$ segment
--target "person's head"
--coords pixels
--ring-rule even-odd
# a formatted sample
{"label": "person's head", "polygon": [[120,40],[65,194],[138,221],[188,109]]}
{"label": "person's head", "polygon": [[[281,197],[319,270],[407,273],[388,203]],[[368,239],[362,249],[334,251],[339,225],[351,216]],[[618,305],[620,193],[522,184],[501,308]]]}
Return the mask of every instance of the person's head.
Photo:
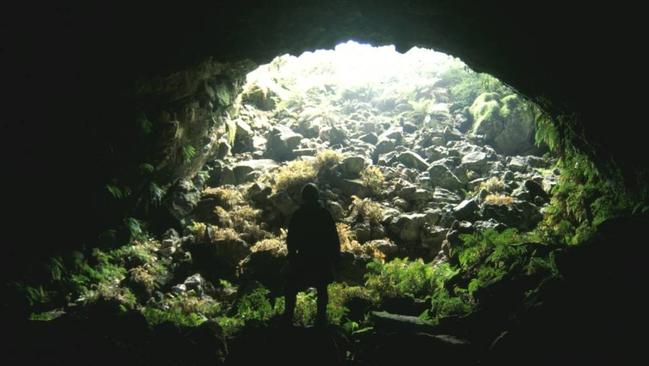
{"label": "person's head", "polygon": [[318,189],[316,185],[312,183],[308,183],[303,187],[302,192],[302,199],[303,203],[317,203],[319,199],[319,193]]}

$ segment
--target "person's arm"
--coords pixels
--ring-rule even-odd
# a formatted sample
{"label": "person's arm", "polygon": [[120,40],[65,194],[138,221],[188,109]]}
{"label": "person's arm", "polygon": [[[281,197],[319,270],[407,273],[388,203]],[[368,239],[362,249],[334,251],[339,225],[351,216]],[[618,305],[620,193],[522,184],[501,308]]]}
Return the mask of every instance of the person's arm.
{"label": "person's arm", "polygon": [[327,224],[329,228],[330,237],[329,239],[331,247],[331,258],[333,263],[337,263],[340,258],[340,241],[335,222],[331,214],[327,212]]}
{"label": "person's arm", "polygon": [[297,228],[297,215],[294,214],[291,218],[288,227],[287,240],[286,238],[287,243],[288,257],[289,263],[296,257],[297,253],[297,245],[295,236]]}

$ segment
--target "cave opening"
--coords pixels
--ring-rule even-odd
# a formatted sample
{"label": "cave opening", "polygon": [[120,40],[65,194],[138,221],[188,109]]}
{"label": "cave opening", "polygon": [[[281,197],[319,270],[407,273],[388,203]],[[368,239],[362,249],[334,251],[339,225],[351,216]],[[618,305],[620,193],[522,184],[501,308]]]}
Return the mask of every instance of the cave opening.
{"label": "cave opening", "polygon": [[[404,53],[396,52],[394,46],[375,47],[350,41],[329,50],[318,50],[297,56],[283,55],[249,73],[219,134],[220,138],[213,155],[206,163],[206,201],[195,220],[233,227],[226,211],[233,204],[219,205],[219,194],[254,198],[248,204],[259,211],[256,223],[277,236],[300,203],[300,190],[305,183],[317,183],[322,190],[323,203],[334,216],[346,250],[383,259],[401,257],[444,260],[445,256],[440,250],[448,230],[455,220],[466,221],[467,225],[485,229],[532,231],[541,220],[543,207],[549,203],[550,191],[559,179],[559,169],[553,168],[557,160],[544,145],[535,143],[536,120],[540,115],[538,108],[492,76],[473,72],[460,60],[439,52],[415,47]],[[246,241],[255,251],[255,243],[264,237],[243,232]],[[215,203],[224,218],[213,217]],[[363,282],[362,275],[353,281],[358,284]]]}

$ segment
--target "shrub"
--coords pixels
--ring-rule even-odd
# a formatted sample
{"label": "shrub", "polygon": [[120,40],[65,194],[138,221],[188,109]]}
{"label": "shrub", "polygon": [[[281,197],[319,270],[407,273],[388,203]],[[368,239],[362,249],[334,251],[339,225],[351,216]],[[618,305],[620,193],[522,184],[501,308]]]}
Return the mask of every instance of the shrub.
{"label": "shrub", "polygon": [[487,180],[483,182],[480,183],[479,190],[483,189],[490,193],[499,193],[504,191],[505,189],[505,185],[502,179],[500,179],[496,177],[492,177]]}
{"label": "shrub", "polygon": [[196,241],[200,242],[205,240],[207,236],[207,224],[200,222],[192,221],[192,222],[187,228],[188,232],[193,235]]}
{"label": "shrub", "polygon": [[366,266],[369,271],[366,275],[366,281],[365,286],[371,290],[381,295],[393,297],[404,296],[409,296],[415,298],[423,298],[430,295],[437,287],[435,275],[435,269],[433,265],[429,263],[425,263],[420,259],[412,261],[408,259],[396,258],[389,262],[373,261]]}
{"label": "shrub", "polygon": [[320,152],[316,155],[315,163],[315,169],[319,172],[332,169],[339,164],[342,159],[342,153],[334,150],[327,149]]}
{"label": "shrub", "polygon": [[359,286],[349,286],[343,283],[333,283],[328,286],[329,300],[327,310],[329,322],[335,324],[342,325],[349,320],[347,317],[349,310],[347,307],[349,301],[355,298],[360,298],[366,300],[371,304],[377,304],[379,299],[377,295],[365,287]]}
{"label": "shrub", "polygon": [[260,321],[265,321],[277,315],[281,314],[284,310],[284,303],[283,298],[275,298],[272,302],[268,295],[270,291],[261,285],[238,299],[233,309],[231,310],[232,318],[236,319],[235,321],[222,319],[226,325],[230,326],[230,331],[234,331],[238,327],[242,326],[246,322],[251,320]]}
{"label": "shrub", "polygon": [[488,204],[497,205],[506,205],[508,206],[513,204],[514,200],[511,196],[503,194],[497,193],[494,193],[487,195],[484,200],[484,203]]}
{"label": "shrub", "polygon": [[363,219],[361,220],[368,222],[372,224],[378,224],[382,221],[383,217],[383,207],[379,204],[375,202],[368,198],[362,199],[352,195],[352,210],[355,210],[358,215]]}
{"label": "shrub", "polygon": [[364,185],[374,194],[378,194],[381,192],[385,179],[383,174],[381,170],[376,166],[371,165],[365,168],[360,174],[361,179]]}
{"label": "shrub", "polygon": [[163,300],[158,304],[144,307],[142,311],[148,322],[153,325],[168,321],[178,325],[194,327],[199,325],[210,318],[220,315],[223,309],[220,303],[208,297],[200,297],[191,291],[190,292],[177,294],[167,294]]}
{"label": "shrub", "polygon": [[341,247],[341,251],[351,253],[360,256],[369,256],[378,259],[384,259],[385,255],[374,246],[370,245],[363,245],[358,242],[355,238],[354,234],[348,225],[344,223],[336,223],[336,227],[337,231],[340,241]]}
{"label": "shrub", "polygon": [[235,188],[227,187],[218,187],[214,188],[210,187],[201,192],[203,197],[207,197],[214,198],[219,206],[221,206],[226,209],[231,209],[235,206],[243,202],[243,197],[239,191]]}
{"label": "shrub", "polygon": [[212,242],[221,241],[235,241],[239,239],[239,235],[234,229],[230,228],[220,228],[212,226],[208,227],[209,236]]}
{"label": "shrub", "polygon": [[292,161],[278,169],[274,175],[274,181],[273,189],[275,192],[283,190],[294,191],[301,189],[306,184],[314,181],[316,177],[317,172],[312,162],[305,160],[295,160],[297,161]]}
{"label": "shrub", "polygon": [[287,247],[285,241],[277,238],[271,238],[269,239],[265,239],[257,242],[255,245],[251,247],[251,252],[269,251],[280,254],[285,255],[287,254]]}

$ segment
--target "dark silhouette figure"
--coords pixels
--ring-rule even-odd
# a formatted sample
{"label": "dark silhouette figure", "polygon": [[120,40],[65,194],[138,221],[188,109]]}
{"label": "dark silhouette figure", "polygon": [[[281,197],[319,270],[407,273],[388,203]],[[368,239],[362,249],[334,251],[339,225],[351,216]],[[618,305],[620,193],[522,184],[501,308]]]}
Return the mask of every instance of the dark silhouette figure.
{"label": "dark silhouette figure", "polygon": [[317,187],[313,184],[306,184],[302,191],[302,206],[297,209],[290,220],[287,239],[289,268],[285,288],[285,319],[290,325],[294,311],[297,292],[308,287],[315,287],[317,291],[317,312],[316,325],[321,326],[327,324],[326,309],[328,301],[327,285],[333,281],[333,268],[340,256],[340,243],[335,224],[331,215],[319,202],[319,193]]}

